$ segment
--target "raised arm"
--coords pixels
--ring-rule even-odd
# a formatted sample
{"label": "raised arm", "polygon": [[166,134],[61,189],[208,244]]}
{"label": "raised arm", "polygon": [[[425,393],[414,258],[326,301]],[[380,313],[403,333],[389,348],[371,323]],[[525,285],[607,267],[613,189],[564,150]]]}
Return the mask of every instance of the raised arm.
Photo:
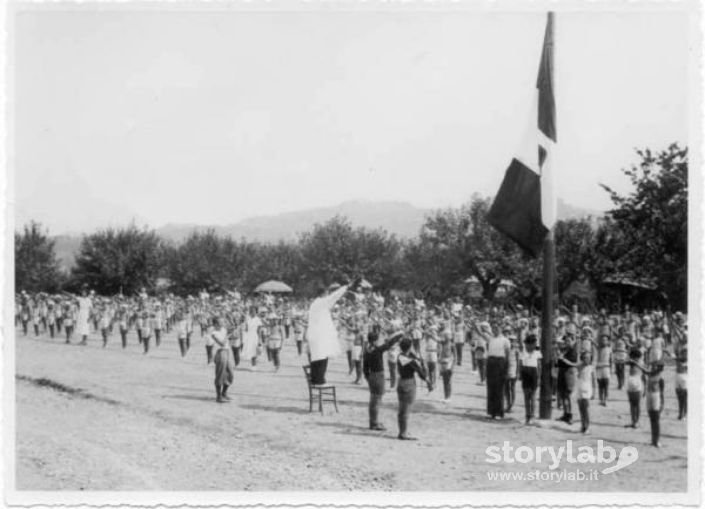
{"label": "raised arm", "polygon": [[333,307],[338,300],[345,294],[349,287],[348,285],[344,285],[337,289],[327,296],[321,298],[323,298],[326,304],[329,309]]}
{"label": "raised arm", "polygon": [[580,364],[578,362],[574,362],[567,359],[562,355],[558,355],[557,360],[561,360],[563,362],[567,365],[572,367],[576,367]]}
{"label": "raised arm", "polygon": [[374,345],[369,348],[370,353],[371,352],[379,351],[383,352],[389,350],[395,344],[401,340],[404,332],[400,331],[395,333],[387,339],[383,345],[377,346]]}
{"label": "raised arm", "polygon": [[222,339],[220,338],[218,334],[217,335],[215,330],[211,332],[211,338],[220,346],[226,346],[227,342],[227,337],[225,334]]}
{"label": "raised arm", "polygon": [[629,360],[627,363],[636,367],[640,370],[646,375],[649,376],[653,374],[656,374],[651,370],[650,370],[644,365],[634,360]]}

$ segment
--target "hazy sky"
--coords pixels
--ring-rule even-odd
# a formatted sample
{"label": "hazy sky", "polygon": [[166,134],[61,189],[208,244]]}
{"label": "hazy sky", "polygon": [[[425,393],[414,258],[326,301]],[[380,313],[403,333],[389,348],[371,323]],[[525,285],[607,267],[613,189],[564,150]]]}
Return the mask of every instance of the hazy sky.
{"label": "hazy sky", "polygon": [[[396,8],[388,12],[348,11],[312,6],[309,11],[215,11],[202,6],[168,12],[166,2],[155,11],[75,5],[70,11],[45,4],[14,16],[14,139],[15,211],[18,223],[32,217],[48,225],[54,233],[128,221],[133,216],[156,227],[168,222],[231,223],[246,217],[335,204],[352,199],[401,200],[425,207],[456,206],[476,192],[494,195],[523,133],[534,87],[545,22],[545,12],[512,13],[486,10],[425,11]],[[636,160],[633,147],[665,148],[671,141],[688,142],[689,20],[685,12],[631,10],[627,12],[556,12],[556,77],[558,116],[557,190],[572,205],[604,210],[611,205],[599,181],[626,190],[626,181],[619,170]]]}

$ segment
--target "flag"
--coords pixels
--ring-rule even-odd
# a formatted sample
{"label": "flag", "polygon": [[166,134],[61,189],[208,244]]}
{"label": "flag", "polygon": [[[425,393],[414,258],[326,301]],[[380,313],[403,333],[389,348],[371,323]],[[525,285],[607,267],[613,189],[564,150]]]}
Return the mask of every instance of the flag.
{"label": "flag", "polygon": [[525,136],[525,142],[511,162],[488,214],[489,223],[512,239],[523,249],[535,257],[540,253],[546,236],[556,222],[556,203],[551,170],[551,157],[553,146],[557,141],[553,70],[553,13],[549,11],[548,16],[533,105],[529,127]]}

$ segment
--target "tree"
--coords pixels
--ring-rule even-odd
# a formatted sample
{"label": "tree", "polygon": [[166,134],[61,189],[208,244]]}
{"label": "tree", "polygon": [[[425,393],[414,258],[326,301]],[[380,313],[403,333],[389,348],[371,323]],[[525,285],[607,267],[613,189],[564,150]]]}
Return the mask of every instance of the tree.
{"label": "tree", "polygon": [[174,290],[178,293],[195,295],[204,288],[210,291],[235,286],[238,269],[248,264],[254,257],[243,256],[237,245],[232,239],[219,237],[212,229],[205,232],[194,232],[175,250],[170,261],[168,272],[173,284]]}
{"label": "tree", "polygon": [[425,277],[426,294],[432,293],[439,297],[445,297],[460,293],[465,279],[474,276],[481,284],[484,298],[492,301],[502,279],[511,279],[517,284],[523,283],[524,278],[529,272],[527,266],[533,264],[533,260],[528,259],[510,239],[496,230],[487,222],[490,200],[474,194],[470,202],[457,209],[440,210],[427,217],[420,234],[419,245],[413,247],[407,254],[416,258],[413,262],[419,264]]}
{"label": "tree", "polygon": [[249,244],[241,244],[241,251],[248,254],[244,256],[238,270],[240,274],[239,281],[239,286],[246,290],[252,291],[258,284],[271,279],[283,281],[293,287],[297,294],[301,289],[302,262],[300,248],[297,243],[281,241],[275,244],[263,244],[259,243]]}
{"label": "tree", "polygon": [[596,238],[596,231],[589,219],[569,219],[557,221],[554,229],[556,252],[556,277],[557,289],[560,294],[573,282],[587,275],[593,283],[593,278],[597,276],[599,282],[599,276],[595,273],[596,259],[600,254],[595,250]]}
{"label": "tree", "polygon": [[337,216],[323,224],[316,224],[312,231],[302,235],[299,241],[302,270],[301,276],[307,293],[315,293],[318,287],[337,282],[344,282],[355,275],[363,275],[377,288],[383,290],[391,289],[399,280],[397,269],[401,251],[401,243],[393,236],[382,230],[371,230],[363,227],[353,228],[348,219]]}
{"label": "tree", "polygon": [[54,241],[50,240],[48,236],[39,223],[33,221],[23,227],[23,233],[15,232],[15,289],[31,292],[43,291],[54,292],[59,288],[62,279],[54,247]]}
{"label": "tree", "polygon": [[76,264],[72,271],[72,286],[76,287],[85,284],[102,294],[115,294],[121,291],[127,294],[136,293],[140,287],[152,288],[160,272],[164,258],[164,252],[161,239],[151,230],[140,230],[133,224],[125,228],[119,229],[110,228],[84,237],[76,258]]}
{"label": "tree", "polygon": [[633,189],[630,194],[622,195],[605,185],[601,186],[608,192],[615,208],[608,213],[623,240],[616,267],[620,271],[638,279],[651,279],[668,299],[672,306],[685,309],[687,300],[687,252],[688,210],[687,197],[688,165],[687,149],[672,143],[666,150],[656,153],[648,149],[636,151],[641,160],[629,169],[622,170],[630,179]]}

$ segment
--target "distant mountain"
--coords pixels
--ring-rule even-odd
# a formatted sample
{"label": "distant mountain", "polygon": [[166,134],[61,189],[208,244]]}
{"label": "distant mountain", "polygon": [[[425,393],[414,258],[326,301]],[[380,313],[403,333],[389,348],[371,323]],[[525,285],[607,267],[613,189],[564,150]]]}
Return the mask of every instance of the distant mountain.
{"label": "distant mountain", "polygon": [[249,240],[265,242],[276,242],[280,240],[295,240],[300,234],[309,230],[316,224],[323,223],[337,215],[347,217],[353,226],[376,229],[380,228],[403,238],[410,238],[417,234],[429,210],[416,207],[408,203],[396,202],[348,201],[336,206],[309,209],[269,216],[252,217],[229,225],[195,225],[169,224],[156,230],[162,237],[179,242],[194,231],[204,231],[211,228],[219,235],[230,236],[235,239],[245,238]]}
{"label": "distant mountain", "polygon": [[[432,209],[419,208],[404,202],[348,201],[336,206],[315,208],[269,216],[253,217],[228,225],[168,224],[155,230],[163,238],[178,243],[182,241],[195,230],[200,232],[212,229],[219,235],[240,239],[265,242],[272,242],[297,240],[299,234],[310,230],[316,224],[323,223],[337,215],[347,217],[353,226],[375,229],[381,228],[401,238],[412,238],[418,234],[427,214],[431,213]],[[57,256],[63,268],[69,268],[73,265],[75,256],[80,246],[81,237],[70,235],[55,236]],[[557,210],[559,219],[580,218],[588,216],[599,217],[604,213],[572,206],[559,199]]]}
{"label": "distant mountain", "polygon": [[568,204],[558,197],[557,204],[557,215],[558,219],[580,219],[588,217],[596,219],[601,218],[606,213],[603,211],[591,210],[578,207]]}

